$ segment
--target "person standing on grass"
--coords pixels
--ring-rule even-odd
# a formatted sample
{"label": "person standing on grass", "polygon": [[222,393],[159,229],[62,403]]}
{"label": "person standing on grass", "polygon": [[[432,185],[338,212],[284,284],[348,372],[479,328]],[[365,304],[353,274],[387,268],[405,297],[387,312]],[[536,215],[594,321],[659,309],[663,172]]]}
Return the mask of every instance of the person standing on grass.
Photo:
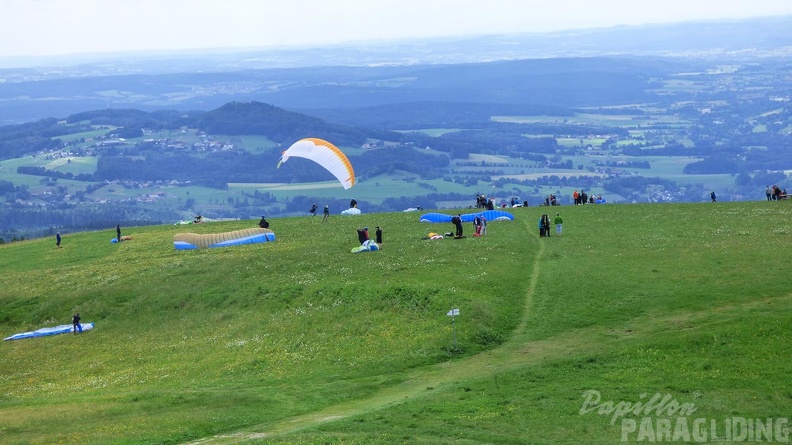
{"label": "person standing on grass", "polygon": [[120,243],[121,241],[121,231],[120,224],[118,224],[116,228],[117,236],[116,240]]}
{"label": "person standing on grass", "polygon": [[540,237],[550,237],[550,226],[549,217],[547,214],[543,214],[540,218],[539,221]]}
{"label": "person standing on grass", "polygon": [[714,191],[711,191],[710,195],[711,199],[711,202],[716,202],[716,196]]}
{"label": "person standing on grass", "polygon": [[60,246],[61,242],[61,235],[58,231],[56,234],[56,247],[58,248],[62,247]]}
{"label": "person standing on grass", "polygon": [[75,334],[80,333],[82,332],[82,328],[80,322],[81,318],[79,313],[77,313],[73,316],[72,320],[73,328],[73,333]]}
{"label": "person standing on grass", "polygon": [[462,223],[461,214],[459,214],[451,218],[452,225],[453,223],[454,225],[456,230],[455,231],[455,238],[461,238],[463,235],[463,228]]}
{"label": "person standing on grass", "polygon": [[382,249],[383,239],[383,234],[381,228],[378,226],[376,226],[376,233],[375,231],[376,239],[376,243],[380,249]]}
{"label": "person standing on grass", "polygon": [[328,222],[329,220],[329,214],[330,214],[328,205],[325,205],[324,208],[323,213],[323,217],[322,222]]}
{"label": "person standing on grass", "polygon": [[558,212],[557,212],[555,217],[554,219],[554,223],[556,226],[556,232],[557,236],[562,236],[562,227],[563,221]]}
{"label": "person standing on grass", "polygon": [[310,212],[312,216],[314,216],[316,215],[317,205],[316,203],[313,203],[309,211],[309,214]]}

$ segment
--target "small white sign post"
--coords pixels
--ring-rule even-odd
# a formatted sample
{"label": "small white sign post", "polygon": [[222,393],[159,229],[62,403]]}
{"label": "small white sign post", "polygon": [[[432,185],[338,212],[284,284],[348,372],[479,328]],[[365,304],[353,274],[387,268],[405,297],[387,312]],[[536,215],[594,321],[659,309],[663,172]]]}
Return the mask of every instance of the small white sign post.
{"label": "small white sign post", "polygon": [[448,316],[452,317],[452,321],[453,341],[453,349],[455,352],[457,348],[456,339],[455,316],[459,316],[460,312],[458,308],[453,308],[447,312],[447,316]]}

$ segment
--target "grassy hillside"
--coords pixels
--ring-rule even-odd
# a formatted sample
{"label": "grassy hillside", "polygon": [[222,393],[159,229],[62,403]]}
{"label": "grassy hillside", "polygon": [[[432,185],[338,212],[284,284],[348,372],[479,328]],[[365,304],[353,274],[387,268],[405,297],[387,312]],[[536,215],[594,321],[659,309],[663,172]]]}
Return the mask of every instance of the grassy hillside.
{"label": "grassy hillside", "polygon": [[[792,279],[785,264],[792,234],[790,203],[747,203],[557,207],[565,220],[563,237],[539,238],[535,223],[544,208],[515,209],[516,222],[491,222],[486,239],[422,241],[428,231],[451,231],[451,225],[420,224],[416,213],[375,214],[346,218],[333,216],[327,225],[312,217],[272,219],[276,243],[199,251],[174,251],[171,236],[180,231],[218,232],[253,226],[254,221],[124,229],[134,240],[111,245],[114,230],[68,235],[59,250],[49,238],[0,246],[0,327],[4,336],[47,325],[64,324],[77,311],[97,328],[80,336],[67,335],[2,343],[0,366],[0,435],[3,443],[93,443],[97,444],[212,443],[615,443],[621,438],[621,420],[593,412],[580,414],[584,390],[599,390],[603,400],[638,402],[644,394],[669,394],[680,403],[696,404],[695,418],[782,418],[792,406],[792,361],[788,349]],[[356,243],[355,227],[382,225],[386,244],[381,252],[350,254]],[[458,347],[452,347],[451,319],[444,314],[454,306],[462,311],[455,321]]]}

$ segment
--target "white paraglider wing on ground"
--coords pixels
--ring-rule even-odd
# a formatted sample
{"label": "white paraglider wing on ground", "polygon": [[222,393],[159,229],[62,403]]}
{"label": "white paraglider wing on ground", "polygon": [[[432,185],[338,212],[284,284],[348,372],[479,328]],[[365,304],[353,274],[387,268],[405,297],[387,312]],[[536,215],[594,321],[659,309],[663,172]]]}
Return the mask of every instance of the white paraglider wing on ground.
{"label": "white paraglider wing on ground", "polygon": [[348,189],[355,184],[355,177],[353,168],[347,157],[336,147],[332,144],[324,140],[316,138],[306,138],[298,141],[293,144],[283,153],[278,165],[278,167],[289,159],[289,157],[298,157],[308,159],[315,162],[327,170],[336,177],[345,189]]}

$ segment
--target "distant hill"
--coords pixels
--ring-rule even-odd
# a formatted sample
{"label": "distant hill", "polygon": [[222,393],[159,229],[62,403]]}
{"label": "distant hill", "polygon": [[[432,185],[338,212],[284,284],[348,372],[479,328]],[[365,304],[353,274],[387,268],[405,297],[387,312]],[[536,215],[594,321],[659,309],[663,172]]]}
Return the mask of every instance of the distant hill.
{"label": "distant hill", "polygon": [[[346,125],[329,123],[325,120],[286,110],[272,105],[259,102],[242,103],[238,102],[231,102],[217,109],[204,113],[192,120],[192,126],[213,134],[238,135],[263,135],[276,142],[283,143],[290,143],[309,135],[333,141],[338,144],[347,145],[362,145],[368,136],[365,130]],[[398,139],[398,134],[393,133],[393,140]]]}
{"label": "distant hill", "polygon": [[[331,140],[340,145],[362,145],[368,137],[397,141],[402,137],[399,133],[379,131],[370,131],[356,126],[336,123],[330,123],[320,118],[288,110],[269,104],[253,101],[251,102],[231,102],[216,109],[205,112],[196,111],[184,112],[169,110],[150,112],[134,109],[106,109],[82,112],[68,116],[65,121],[72,124],[85,123],[92,125],[111,125],[124,128],[114,131],[121,137],[137,137],[142,135],[141,129],[177,129],[184,126],[201,130],[211,134],[217,134],[233,136],[244,135],[260,135],[282,144],[289,144],[308,135]],[[60,134],[68,132],[67,128],[60,126],[53,120],[43,121],[36,127],[28,125],[0,127],[0,137],[4,134],[14,136],[27,134],[40,127],[49,130],[52,134],[57,128]],[[74,127],[73,132],[82,131],[83,127]],[[24,128],[31,128],[26,133]]]}

